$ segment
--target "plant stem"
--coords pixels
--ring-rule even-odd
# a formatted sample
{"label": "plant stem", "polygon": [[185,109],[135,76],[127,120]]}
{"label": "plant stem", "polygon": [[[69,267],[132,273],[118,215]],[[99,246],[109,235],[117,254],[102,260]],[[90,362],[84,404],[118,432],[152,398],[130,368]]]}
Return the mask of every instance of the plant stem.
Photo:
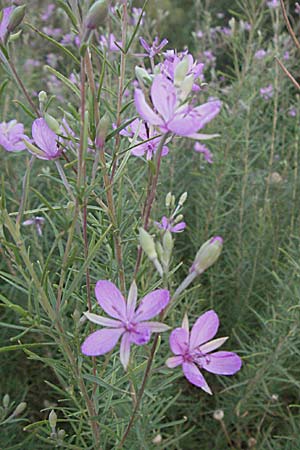
{"label": "plant stem", "polygon": [[65,187],[70,197],[75,204],[76,200],[74,196],[70,185],[68,181],[64,172],[63,168],[60,163],[59,160],[55,160],[55,162],[58,172]]}
{"label": "plant stem", "polygon": [[22,219],[27,198],[28,187],[29,183],[29,179],[31,170],[36,157],[33,155],[30,160],[29,164],[24,175],[22,185],[22,196],[20,202],[20,204],[17,217],[16,220],[16,224],[18,228]]}
{"label": "plant stem", "polygon": [[[162,154],[163,147],[170,134],[169,132],[162,136],[161,140],[157,149],[156,156],[157,156],[156,167],[156,171],[154,176],[150,182],[151,183],[151,187],[146,198],[143,211],[143,227],[146,231],[148,229],[149,221],[152,208],[156,193],[158,181],[160,169]],[[136,278],[141,263],[142,249],[139,245],[136,263],[134,273],[134,278]]]}

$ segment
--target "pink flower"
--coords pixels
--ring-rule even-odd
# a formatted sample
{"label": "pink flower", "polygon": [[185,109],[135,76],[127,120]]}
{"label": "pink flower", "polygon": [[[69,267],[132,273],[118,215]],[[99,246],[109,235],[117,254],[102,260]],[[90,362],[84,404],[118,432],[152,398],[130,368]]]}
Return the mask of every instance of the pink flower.
{"label": "pink flower", "polygon": [[184,222],[183,221],[176,224],[174,224],[174,219],[169,219],[165,216],[163,216],[161,220],[161,222],[154,222],[157,227],[164,230],[167,230],[174,233],[179,233],[183,231],[186,227],[186,223]]}
{"label": "pink flower", "polygon": [[160,43],[158,37],[155,38],[151,46],[147,43],[143,37],[139,37],[140,43],[146,51],[150,58],[152,58],[156,55],[160,53],[163,48],[168,44],[168,40],[167,39],[163,39]]}
{"label": "pink flower", "polygon": [[24,142],[24,138],[28,140],[28,138],[24,133],[24,128],[23,124],[19,123],[18,124],[16,120],[12,120],[8,123],[4,122],[0,123],[0,145],[4,147],[4,149],[10,152],[18,152],[26,149],[26,146]]}
{"label": "pink flower", "polygon": [[[126,136],[131,140],[135,146],[131,151],[131,154],[135,156],[144,156],[146,153],[146,159],[151,160],[157,149],[161,139],[161,137],[154,132],[153,126],[149,126],[138,119],[135,119],[128,127],[120,132],[121,135]],[[162,156],[167,155],[169,150],[167,146],[163,146],[162,152]],[[136,138],[138,137],[142,139],[142,142],[133,139],[134,137]],[[144,141],[149,141],[147,142],[143,142]]]}
{"label": "pink flower", "polygon": [[268,100],[272,98],[273,96],[273,88],[272,84],[267,85],[269,86],[260,89],[260,93],[261,97],[265,100]]}
{"label": "pink flower", "polygon": [[183,320],[182,327],[174,329],[170,336],[170,346],[174,356],[167,359],[166,363],[169,368],[174,368],[182,364],[183,372],[188,381],[208,393],[212,395],[212,392],[201,372],[199,368],[215,374],[224,375],[232,375],[240,370],[242,363],[241,358],[236,354],[232,352],[221,351],[210,353],[214,350],[218,348],[228,339],[227,337],[210,340],[216,335],[219,325],[219,319],[217,314],[212,309],[199,317],[193,326],[191,332],[189,332],[189,326],[187,316]]}
{"label": "pink flower", "polygon": [[[118,41],[116,41],[116,39],[113,33],[110,33],[108,39],[103,35],[100,36],[100,43],[102,47],[103,48],[107,48],[108,51],[115,52],[119,52],[120,50],[119,46],[120,47],[122,47],[122,42]],[[115,44],[117,43],[118,45]]]}
{"label": "pink flower", "polygon": [[132,343],[139,345],[143,345],[149,342],[152,332],[161,332],[166,331],[169,327],[163,323],[150,321],[149,320],[160,313],[167,305],[170,300],[169,291],[162,289],[156,290],[146,295],[141,301],[136,310],[137,296],[137,288],[134,281],[130,288],[127,303],[119,290],[111,281],[99,280],[96,285],[95,290],[95,294],[98,302],[101,307],[111,318],[101,316],[91,313],[85,313],[86,317],[92,322],[101,325],[105,328],[94,332],[88,336],[82,345],[81,349],[84,354],[90,356],[99,356],[107,353],[114,348],[121,337],[120,354],[120,360],[125,370],[127,368],[130,356],[130,348]]}
{"label": "pink flower", "polygon": [[135,89],[135,105],[138,112],[143,119],[150,124],[158,127],[164,133],[171,132],[181,136],[184,136],[196,139],[209,139],[217,135],[207,135],[197,134],[197,131],[205,126],[209,122],[219,113],[222,103],[218,100],[211,101],[197,107],[194,107],[188,104],[181,104],[175,86],[164,76],[160,74],[155,76],[151,89],[151,97],[153,105],[153,109],[149,106],[141,89]]}
{"label": "pink flower", "polygon": [[39,148],[37,153],[28,147],[28,150],[36,156],[37,158],[45,160],[51,160],[59,157],[62,152],[57,143],[58,137],[49,127],[46,122],[43,118],[39,118],[34,121],[32,125],[32,136],[35,143]]}

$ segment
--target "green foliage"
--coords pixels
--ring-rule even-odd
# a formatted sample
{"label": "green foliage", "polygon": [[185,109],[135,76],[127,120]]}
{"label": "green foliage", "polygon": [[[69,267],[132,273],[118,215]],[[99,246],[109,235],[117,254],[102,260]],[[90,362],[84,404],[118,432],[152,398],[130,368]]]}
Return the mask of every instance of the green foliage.
{"label": "green foliage", "polygon": [[[198,249],[210,236],[221,235],[224,239],[224,249],[219,261],[183,293],[169,313],[166,321],[172,328],[179,326],[186,311],[191,323],[204,311],[214,307],[221,319],[220,336],[230,336],[229,347],[243,358],[243,370],[233,377],[205,376],[214,393],[213,398],[186,382],[179,367],[171,371],[164,365],[169,352],[167,332],[161,336],[152,371],[136,420],[123,449],[225,450],[250,448],[251,438],[256,450],[295,450],[299,445],[299,360],[299,205],[299,146],[298,129],[300,106],[293,87],[274,61],[273,56],[289,51],[288,70],[294,71],[294,52],[280,15],[268,10],[262,1],[223,2],[169,1],[150,1],[146,9],[149,17],[144,26],[146,36],[155,29],[181,49],[187,43],[200,55],[210,47],[217,56],[217,64],[206,69],[206,79],[212,82],[198,94],[204,102],[209,95],[223,99],[222,112],[205,131],[221,135],[207,144],[215,158],[211,166],[193,148],[192,141],[176,139],[167,158],[163,159],[156,202],[150,218],[158,221],[165,212],[165,195],[170,191],[178,197],[186,190],[189,195],[182,211],[188,228],[176,237],[171,269],[166,282],[172,293],[186,275]],[[77,181],[78,155],[71,150],[63,167],[78,204],[71,201],[52,161],[35,161],[26,187],[27,199],[23,217],[44,216],[45,222],[41,238],[34,227],[16,226],[24,173],[31,159],[22,153],[1,152],[0,276],[1,398],[8,393],[11,399],[8,410],[0,409],[0,447],[4,449],[97,449],[97,432],[92,426],[93,420],[100,424],[102,449],[117,448],[133,410],[133,391],[138,392],[152,346],[134,347],[128,374],[120,368],[118,349],[97,359],[96,364],[80,353],[81,342],[95,328],[80,319],[91,301],[93,312],[99,313],[92,288],[98,279],[110,279],[118,284],[120,269],[114,239],[117,232],[121,235],[127,289],[132,279],[137,255],[138,232],[147,179],[155,174],[155,166],[130,156],[128,140],[116,143],[117,132],[112,131],[106,138],[107,169],[114,166],[116,146],[118,159],[114,189],[116,215],[113,219],[107,214],[105,193],[107,189],[102,182],[105,169],[100,163],[93,183],[85,185]],[[80,133],[79,87],[67,78],[73,70],[78,77],[78,49],[55,44],[42,32],[34,33],[39,20],[29,12],[26,20],[31,23],[21,41],[12,44],[20,72],[28,55],[26,44],[34,38],[37,58],[54,51],[58,59],[54,69],[43,63],[35,70],[24,71],[23,80],[30,91],[43,89],[58,96],[49,101],[49,111],[58,121],[66,116],[77,137]],[[100,114],[107,112],[112,122],[118,117],[116,87],[120,70],[120,56],[108,55],[98,47],[93,53],[98,71]],[[30,129],[31,119],[25,110],[29,107],[8,72],[2,71],[0,90],[1,121],[16,117]],[[152,265],[144,256],[137,279],[140,296],[163,284]],[[224,10],[227,20],[235,11],[236,23],[232,35],[217,37],[214,49],[208,29],[218,24],[214,13]],[[137,115],[129,100],[123,107],[122,128]],[[67,31],[71,23],[59,8],[53,20]],[[266,102],[258,91],[272,82],[274,88],[273,97]],[[129,53],[125,85],[129,85],[136,60]],[[51,434],[48,416],[53,408],[58,416],[56,434]],[[29,406],[22,415],[8,419],[16,406],[25,400]],[[82,217],[86,201],[88,248],[82,232]],[[77,11],[71,10],[69,3],[63,7],[75,28]],[[270,53],[263,61],[255,59],[254,54],[262,46]],[[94,135],[92,115],[85,125],[85,137]],[[92,173],[93,153],[86,153],[86,171]],[[252,30],[240,32],[240,20],[251,22]],[[223,423],[214,419],[213,412],[218,409],[224,410]],[[91,111],[95,97],[89,89],[86,97]],[[191,32],[204,31],[204,40],[198,40]],[[161,21],[159,8],[170,13]],[[159,233],[152,222],[150,230],[157,238]],[[136,37],[132,42],[132,51],[139,49]],[[127,43],[135,36],[136,29],[132,28]],[[89,410],[89,397],[94,401],[94,410]],[[72,137],[73,147],[78,148],[79,141]],[[288,114],[293,105],[297,117]],[[59,430],[65,430],[65,437],[60,437]],[[120,25],[116,13],[114,26]]]}

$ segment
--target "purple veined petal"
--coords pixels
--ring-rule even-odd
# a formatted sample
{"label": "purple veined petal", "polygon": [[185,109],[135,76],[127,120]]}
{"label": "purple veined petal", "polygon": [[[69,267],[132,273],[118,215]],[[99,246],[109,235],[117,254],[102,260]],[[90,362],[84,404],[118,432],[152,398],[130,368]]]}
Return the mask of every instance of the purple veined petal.
{"label": "purple veined petal", "polygon": [[110,351],[114,348],[118,341],[120,337],[125,331],[122,329],[111,329],[103,329],[96,331],[88,336],[81,346],[82,353],[88,356],[97,356],[102,355]]}
{"label": "purple veined petal", "polygon": [[58,152],[57,141],[58,137],[48,126],[46,122],[43,118],[39,118],[34,121],[32,125],[32,135],[35,142],[38,147],[42,150],[50,157],[56,155]]}
{"label": "purple veined petal", "polygon": [[214,100],[216,101],[211,101],[196,107],[194,111],[197,113],[199,120],[200,125],[198,129],[202,128],[208,123],[218,114],[219,114],[221,107],[222,104],[220,100]]}
{"label": "purple veined petal", "polygon": [[127,304],[127,313],[126,315],[128,320],[131,321],[135,311],[137,299],[137,287],[135,281],[133,281],[130,287],[128,295]]}
{"label": "purple veined petal", "polygon": [[236,354],[232,352],[220,351],[205,356],[201,360],[202,367],[209,372],[216,374],[223,375],[232,375],[239,371],[242,365],[242,361],[240,357]]}
{"label": "purple veined petal", "polygon": [[179,356],[171,357],[166,360],[166,363],[167,367],[172,368],[174,368],[182,364],[183,362],[184,361],[182,356],[181,355]]}
{"label": "purple veined petal", "polygon": [[158,112],[163,118],[167,122],[174,117],[177,98],[176,90],[174,86],[167,78],[162,75],[157,75],[154,79],[151,89],[151,98],[154,106]]}
{"label": "purple veined petal", "polygon": [[148,343],[151,337],[151,330],[147,327],[143,327],[138,326],[141,324],[137,324],[139,325],[136,325],[134,330],[130,332],[130,341],[140,346]]}
{"label": "purple veined petal", "polygon": [[144,327],[152,332],[156,332],[160,333],[161,332],[167,331],[171,328],[169,326],[165,324],[160,322],[150,321],[146,321],[139,323],[137,326],[138,330],[142,330]]}
{"label": "purple veined petal", "polygon": [[209,140],[220,136],[220,134],[207,134],[195,133],[190,135],[187,137],[193,139],[198,140]]}
{"label": "purple veined petal", "polygon": [[3,15],[2,18],[0,25],[0,39],[2,40],[4,37],[7,31],[7,27],[12,13],[14,8],[13,6],[9,6],[11,7],[7,7],[2,10]]}
{"label": "purple veined petal", "polygon": [[176,226],[171,227],[170,231],[176,233],[182,232],[186,227],[186,223],[185,222],[181,222],[175,225]]}
{"label": "purple veined petal", "polygon": [[199,387],[212,396],[212,392],[207,383],[205,379],[198,368],[195,363],[189,362],[184,362],[182,365],[183,371],[185,376],[189,382],[198,387]]}
{"label": "purple veined petal", "polygon": [[140,116],[147,122],[148,122],[153,125],[163,125],[163,121],[150,107],[146,101],[145,97],[141,89],[135,89],[134,100],[135,102],[135,106]]}
{"label": "purple veined petal", "polygon": [[107,327],[114,328],[123,328],[124,331],[124,328],[122,322],[112,319],[100,316],[93,313],[91,313],[87,312],[83,314],[87,317],[87,319],[93,323]]}
{"label": "purple veined petal", "polygon": [[138,145],[131,150],[131,154],[138,157],[144,156],[144,155],[147,150],[147,148],[145,144],[141,143],[142,144]]}
{"label": "purple veined petal", "polygon": [[161,224],[163,229],[167,230],[168,228],[169,223],[167,217],[165,216],[163,216],[161,220]]}
{"label": "purple veined petal", "polygon": [[194,349],[200,345],[207,342],[213,338],[217,332],[219,325],[219,320],[217,315],[214,310],[210,310],[200,316],[195,323],[192,328],[190,338],[190,349]]}
{"label": "purple veined petal", "polygon": [[140,304],[134,316],[134,320],[138,322],[144,321],[152,318],[159,314],[162,310],[166,307],[170,300],[170,294],[168,290],[162,289],[158,289],[148,294],[142,299]]}
{"label": "purple veined petal", "polygon": [[149,53],[150,53],[151,49],[149,45],[145,40],[143,37],[140,37],[139,39],[140,43],[145,50]]}
{"label": "purple veined petal", "polygon": [[188,352],[189,344],[189,334],[187,330],[183,328],[177,328],[172,331],[172,332],[169,339],[170,348],[175,355],[183,355],[187,353]]}
{"label": "purple veined petal", "polygon": [[123,296],[115,284],[109,281],[103,280],[99,280],[96,285],[95,290],[95,295],[99,304],[106,313],[112,317],[121,320],[126,320],[126,304]]}
{"label": "purple veined petal", "polygon": [[218,338],[210,341],[200,346],[199,349],[201,353],[205,354],[209,353],[223,345],[228,339],[228,337],[224,337],[222,338]]}
{"label": "purple veined petal", "polygon": [[126,370],[129,362],[130,354],[130,345],[131,347],[130,333],[126,332],[125,332],[122,337],[120,347],[120,360],[125,370]]}

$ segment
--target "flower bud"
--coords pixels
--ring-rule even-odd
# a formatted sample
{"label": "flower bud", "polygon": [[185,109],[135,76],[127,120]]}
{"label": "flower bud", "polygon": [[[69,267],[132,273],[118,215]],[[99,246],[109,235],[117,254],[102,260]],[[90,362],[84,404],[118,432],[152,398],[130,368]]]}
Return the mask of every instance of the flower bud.
{"label": "flower bud", "polygon": [[38,97],[40,105],[44,105],[42,104],[46,103],[47,99],[47,93],[44,91],[40,91],[38,95]]}
{"label": "flower bud", "polygon": [[58,439],[63,440],[66,434],[66,431],[63,429],[59,429],[57,435]]}
{"label": "flower bud", "polygon": [[157,445],[161,444],[162,440],[162,436],[159,434],[153,438],[152,443],[156,445]]}
{"label": "flower bud", "polygon": [[171,232],[168,230],[166,230],[163,237],[163,247],[165,251],[170,255],[173,249],[173,245],[174,245]]}
{"label": "flower bud", "polygon": [[60,126],[58,122],[54,117],[47,113],[45,113],[44,116],[44,118],[47,124],[51,130],[57,134],[58,133],[60,133]]}
{"label": "flower bud", "polygon": [[110,121],[109,114],[105,113],[100,120],[97,126],[96,133],[96,138],[95,143],[97,148],[99,149],[103,149],[105,144],[105,140],[107,135],[108,129],[110,125]]}
{"label": "flower bud", "polygon": [[52,430],[55,430],[57,422],[57,415],[54,410],[51,410],[50,415],[49,413],[49,418],[48,418],[50,426]]}
{"label": "flower bud", "polygon": [[167,208],[170,208],[172,199],[172,193],[170,192],[166,195],[165,204]]}
{"label": "flower bud", "polygon": [[213,414],[213,418],[218,421],[219,421],[223,420],[224,416],[224,411],[220,409],[216,410],[215,410]]}
{"label": "flower bud", "polygon": [[21,402],[16,408],[14,412],[13,411],[13,416],[15,416],[19,415],[23,413],[27,406],[27,403],[25,402]]}
{"label": "flower bud", "polygon": [[181,84],[184,80],[188,72],[189,68],[189,60],[187,56],[185,56],[177,65],[175,69],[174,76],[174,82],[175,86],[180,86]]}
{"label": "flower bud", "polygon": [[187,192],[184,192],[180,197],[178,204],[181,206],[185,203],[186,200],[188,195]]}
{"label": "flower bud", "polygon": [[155,248],[155,244],[154,240],[150,234],[142,228],[140,228],[139,231],[139,236],[140,244],[143,250],[151,261],[152,261],[156,260],[158,256]]}
{"label": "flower bud", "polygon": [[189,272],[195,272],[199,275],[203,273],[207,269],[216,262],[220,255],[222,250],[223,243],[223,239],[219,236],[215,236],[204,243],[200,248],[196,255],[195,259],[191,268]]}
{"label": "flower bud", "polygon": [[22,5],[15,8],[10,16],[7,28],[8,33],[12,33],[20,24],[22,22],[25,15],[26,6],[24,5]]}
{"label": "flower bud", "polygon": [[135,73],[136,77],[141,85],[143,85],[144,84],[148,86],[152,83],[152,79],[148,72],[143,68],[138,66],[136,66],[135,69]]}
{"label": "flower bud", "polygon": [[4,408],[7,409],[9,405],[10,399],[10,398],[9,394],[5,394],[2,401],[3,405]]}
{"label": "flower bud", "polygon": [[88,12],[86,18],[86,22],[85,22],[87,30],[92,30],[97,29],[97,28],[105,23],[105,20],[108,14],[108,7],[107,0],[97,0],[91,7]]}
{"label": "flower bud", "polygon": [[174,219],[173,224],[176,224],[182,221],[184,217],[182,214],[180,214]]}

